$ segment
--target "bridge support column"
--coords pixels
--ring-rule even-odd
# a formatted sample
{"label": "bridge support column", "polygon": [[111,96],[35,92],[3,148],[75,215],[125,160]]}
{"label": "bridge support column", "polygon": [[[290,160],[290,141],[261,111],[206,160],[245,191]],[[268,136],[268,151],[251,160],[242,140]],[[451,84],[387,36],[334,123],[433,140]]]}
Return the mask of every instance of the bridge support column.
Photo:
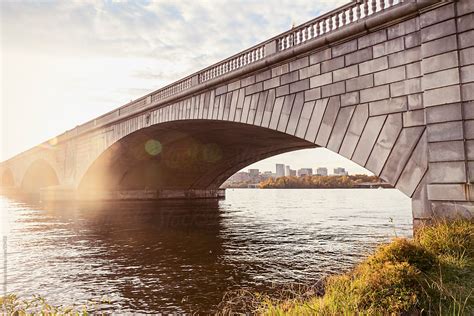
{"label": "bridge support column", "polygon": [[472,184],[474,177],[474,24],[474,2],[470,0],[461,0],[421,14],[420,18],[422,87],[425,112],[425,121],[427,128],[428,172],[413,198],[414,223],[432,218],[448,218],[463,217],[472,218],[474,214],[474,188]]}

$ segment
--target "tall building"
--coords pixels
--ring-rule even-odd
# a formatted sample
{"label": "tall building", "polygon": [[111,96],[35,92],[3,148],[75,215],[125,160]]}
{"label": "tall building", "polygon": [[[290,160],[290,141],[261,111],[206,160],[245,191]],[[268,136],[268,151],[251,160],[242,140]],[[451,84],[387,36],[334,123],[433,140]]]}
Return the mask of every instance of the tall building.
{"label": "tall building", "polygon": [[298,170],[297,175],[300,177],[307,176],[311,176],[313,174],[312,169],[313,168],[302,168]]}
{"label": "tall building", "polygon": [[346,168],[339,167],[338,168],[334,168],[334,174],[337,175],[348,175],[348,172],[344,169]]}
{"label": "tall building", "polygon": [[325,176],[329,175],[328,174],[328,172],[327,168],[323,167],[319,167],[318,169],[317,167],[316,174],[316,175]]}
{"label": "tall building", "polygon": [[297,174],[296,170],[290,169],[289,170],[289,176],[296,176]]}
{"label": "tall building", "polygon": [[288,165],[286,166],[285,167],[285,176],[291,176],[290,170],[291,170],[289,165]]}
{"label": "tall building", "polygon": [[285,165],[283,164],[276,164],[276,177],[281,177],[285,176]]}

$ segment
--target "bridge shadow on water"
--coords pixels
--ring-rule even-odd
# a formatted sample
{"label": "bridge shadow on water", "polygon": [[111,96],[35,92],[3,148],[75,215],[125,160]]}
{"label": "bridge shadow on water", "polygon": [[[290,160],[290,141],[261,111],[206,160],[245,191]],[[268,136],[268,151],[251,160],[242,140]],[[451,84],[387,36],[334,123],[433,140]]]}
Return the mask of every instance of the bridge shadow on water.
{"label": "bridge shadow on water", "polygon": [[[217,200],[143,202],[59,203],[40,204],[29,197],[16,195],[14,199],[10,196],[9,200],[17,203],[17,208],[36,211],[20,221],[35,223],[34,227],[24,228],[23,234],[28,234],[29,247],[36,247],[34,251],[45,248],[41,256],[48,266],[43,265],[41,269],[49,272],[27,279],[28,287],[39,289],[44,282],[52,283],[38,292],[33,291],[27,295],[40,294],[58,304],[71,301],[71,292],[77,292],[76,286],[82,287],[80,291],[89,299],[96,301],[104,297],[111,299],[110,304],[103,305],[106,311],[139,312],[188,312],[192,311],[209,312],[213,311],[225,292],[243,285],[255,283],[245,269],[227,262],[223,245],[225,241],[221,233],[222,211]],[[79,303],[84,301],[84,297],[78,297]]]}

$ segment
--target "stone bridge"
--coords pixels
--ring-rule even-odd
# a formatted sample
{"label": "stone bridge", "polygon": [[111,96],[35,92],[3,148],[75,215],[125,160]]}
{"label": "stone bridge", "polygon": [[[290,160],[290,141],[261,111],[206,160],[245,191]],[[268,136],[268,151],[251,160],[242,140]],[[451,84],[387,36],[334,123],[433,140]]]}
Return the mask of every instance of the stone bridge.
{"label": "stone bridge", "polygon": [[414,224],[437,217],[456,216],[472,217],[474,209],[471,181],[474,177],[474,1],[417,1],[363,0],[352,2],[108,113],[64,133],[0,164],[1,185],[29,192],[41,191],[44,199],[151,199],[177,197],[216,197],[222,193],[217,189],[228,177],[245,166],[270,156],[303,148],[324,147],[366,168],[412,198]]}

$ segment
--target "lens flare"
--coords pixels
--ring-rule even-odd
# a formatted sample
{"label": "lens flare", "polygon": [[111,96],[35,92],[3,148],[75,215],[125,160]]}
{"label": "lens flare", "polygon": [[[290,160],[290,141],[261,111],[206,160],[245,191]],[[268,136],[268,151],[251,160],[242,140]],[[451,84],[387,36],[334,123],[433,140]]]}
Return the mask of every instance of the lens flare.
{"label": "lens flare", "polygon": [[149,155],[154,156],[158,155],[162,151],[162,147],[161,143],[157,140],[153,139],[149,139],[145,144],[145,150]]}

